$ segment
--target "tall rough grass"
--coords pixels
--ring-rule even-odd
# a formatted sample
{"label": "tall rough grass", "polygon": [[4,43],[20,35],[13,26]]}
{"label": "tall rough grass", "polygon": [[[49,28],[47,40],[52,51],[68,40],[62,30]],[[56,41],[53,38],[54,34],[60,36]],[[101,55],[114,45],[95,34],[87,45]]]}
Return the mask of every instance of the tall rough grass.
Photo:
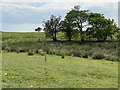
{"label": "tall rough grass", "polygon": [[[44,40],[45,40],[44,36],[45,37],[44,33],[3,33],[3,39],[2,46],[2,50],[5,50],[9,52],[28,52],[34,49],[35,53],[42,55],[42,53],[47,52],[45,53],[53,55],[57,55],[61,56],[61,52],[64,52],[64,56],[73,56],[85,58],[90,58],[96,59],[98,58],[92,58],[95,57],[101,56],[97,54],[97,55],[94,53],[102,53],[104,57],[102,58],[107,58],[107,60],[112,60],[112,62],[114,57],[115,59],[118,54],[118,42],[85,42],[81,43],[78,41],[74,41],[70,42],[66,41],[53,42],[49,39],[48,38],[45,42]],[[59,40],[62,35],[61,33],[58,38]],[[113,59],[107,57],[111,56],[112,58]]]}
{"label": "tall rough grass", "polygon": [[[45,52],[48,54],[57,55],[61,56],[61,51],[63,52],[64,50],[64,55],[71,56],[81,57],[86,58],[90,58],[90,57],[94,59],[101,59],[106,58],[102,56],[109,56],[107,55],[111,56],[110,55],[114,57],[115,55],[116,57],[118,53],[116,52],[118,51],[117,46],[117,42],[110,42],[106,44],[107,43],[94,43],[92,42],[93,45],[90,44],[92,43],[86,43],[82,44],[76,43],[77,44],[71,43],[73,44],[66,42],[68,43],[64,42],[65,43],[59,42],[49,42],[49,41],[45,43],[43,42],[26,41],[22,42],[14,42],[16,43],[10,42],[4,42],[3,45],[2,49],[7,51],[10,52],[27,52],[31,50],[35,50],[36,53],[42,55],[43,55],[44,51]],[[103,53],[101,54],[93,54],[95,53]],[[108,49],[107,47],[108,45]],[[111,60],[110,58],[109,60]],[[99,58],[100,57],[102,58]]]}

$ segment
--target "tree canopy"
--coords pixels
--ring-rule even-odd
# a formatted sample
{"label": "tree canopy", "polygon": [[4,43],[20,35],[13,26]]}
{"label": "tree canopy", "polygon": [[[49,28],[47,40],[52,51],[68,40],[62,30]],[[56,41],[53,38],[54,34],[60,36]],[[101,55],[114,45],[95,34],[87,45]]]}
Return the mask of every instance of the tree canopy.
{"label": "tree canopy", "polygon": [[110,19],[105,18],[103,15],[104,14],[96,13],[90,13],[89,16],[89,22],[88,20],[90,27],[88,28],[87,29],[88,34],[86,35],[91,36],[88,38],[95,38],[100,41],[104,41],[108,38],[107,37],[113,38],[111,37],[118,31],[117,26],[114,22],[113,18],[112,20]]}
{"label": "tree canopy", "polygon": [[67,20],[72,21],[72,22],[80,33],[81,40],[83,40],[83,27],[84,29],[87,25],[88,14],[88,10],[81,10],[80,6],[78,5],[79,6],[74,6],[74,8],[70,11],[69,11],[65,17]]}
{"label": "tree canopy", "polygon": [[44,27],[43,31],[44,30],[47,37],[50,37],[54,40],[52,41],[57,41],[56,35],[59,30],[60,25],[60,21],[61,17],[59,17],[61,16],[57,17],[53,15],[51,15],[50,19],[46,21],[44,21],[43,27]]}

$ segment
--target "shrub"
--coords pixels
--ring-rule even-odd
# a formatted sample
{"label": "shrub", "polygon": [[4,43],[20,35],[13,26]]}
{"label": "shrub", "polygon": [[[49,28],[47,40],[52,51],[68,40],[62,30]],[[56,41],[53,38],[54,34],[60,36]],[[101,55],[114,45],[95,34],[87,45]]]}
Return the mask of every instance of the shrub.
{"label": "shrub", "polygon": [[48,54],[49,54],[50,49],[49,46],[45,46],[41,49]]}
{"label": "shrub", "polygon": [[9,52],[11,52],[11,48],[9,47],[5,47],[5,50]]}
{"label": "shrub", "polygon": [[61,53],[60,55],[60,50],[55,48],[56,49],[50,49],[49,54],[53,54],[51,55],[55,54],[53,55],[59,55],[60,57]]}
{"label": "shrub", "polygon": [[66,50],[65,55],[72,56],[73,56],[72,50]]}
{"label": "shrub", "polygon": [[51,48],[48,53],[48,54],[53,55],[53,50]]}
{"label": "shrub", "polygon": [[38,54],[38,50],[34,50],[36,51],[34,52]]}
{"label": "shrub", "polygon": [[6,46],[3,42],[2,46],[2,50],[5,50]]}
{"label": "shrub", "polygon": [[74,50],[72,51],[73,55],[73,56],[80,57],[82,57],[82,53],[78,50]]}
{"label": "shrub", "polygon": [[54,49],[53,52],[53,54],[58,55],[60,56],[61,54],[60,55],[60,50],[58,49]]}
{"label": "shrub", "polygon": [[119,57],[117,56],[106,56],[105,58],[106,60],[115,61],[119,61]]}
{"label": "shrub", "polygon": [[81,56],[84,58],[88,58],[89,54],[88,56],[88,53],[85,53]]}
{"label": "shrub", "polygon": [[85,58],[91,57],[93,55],[93,51],[88,51],[81,53],[83,54],[82,57]]}
{"label": "shrub", "polygon": [[39,51],[38,49],[38,54],[40,54],[42,56],[46,55],[45,54],[45,53],[41,48]]}
{"label": "shrub", "polygon": [[104,54],[100,53],[94,53],[92,57],[92,59],[101,59],[105,58]]}
{"label": "shrub", "polygon": [[28,55],[34,55],[34,54],[33,50],[29,50],[28,53]]}
{"label": "shrub", "polygon": [[21,48],[17,48],[16,50],[18,54],[20,52],[24,52],[26,51]]}

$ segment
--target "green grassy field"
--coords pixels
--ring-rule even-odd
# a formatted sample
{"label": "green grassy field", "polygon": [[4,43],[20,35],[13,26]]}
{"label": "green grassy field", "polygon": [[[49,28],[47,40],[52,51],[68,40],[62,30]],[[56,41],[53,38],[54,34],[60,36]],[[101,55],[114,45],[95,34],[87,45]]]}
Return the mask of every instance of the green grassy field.
{"label": "green grassy field", "polygon": [[[75,41],[71,42],[51,42],[52,40],[53,39],[47,38],[45,42],[45,34],[40,32],[21,33],[11,32],[2,32],[2,83],[2,87],[5,88],[117,88],[118,86],[118,56],[117,58],[118,52],[118,42],[88,42],[80,43]],[[44,60],[44,56],[42,56],[36,51],[42,50],[47,53],[47,61]],[[101,54],[95,57],[101,57],[102,55],[106,55],[103,59],[97,60],[92,59],[93,56],[98,52]],[[62,36],[65,36],[61,33],[59,33],[57,37],[59,41],[60,40],[67,40]],[[33,56],[28,56],[28,54],[30,50],[32,50],[34,54]],[[62,51],[65,55],[65,59],[61,59],[61,53]]]}
{"label": "green grassy field", "polygon": [[6,53],[2,53],[2,73],[3,77],[2,78],[2,82],[3,88],[56,88],[54,87],[61,88],[117,88],[118,86],[118,62],[109,61],[103,60],[93,60],[75,57],[67,56],[63,59],[62,60],[60,56],[52,55],[47,55],[47,61],[44,60],[44,56],[38,55],[37,54],[33,56],[28,56],[27,53],[12,53],[4,52]]}
{"label": "green grassy field", "polygon": [[[22,32],[23,33],[19,32],[2,32],[2,40],[5,41],[11,41],[9,40],[16,41],[26,41],[24,40],[28,41],[26,40],[30,41],[33,40],[34,41],[38,41],[38,39],[43,40],[47,39],[48,40],[52,41],[52,39],[50,38],[45,38],[45,33],[43,32],[24,32],[26,33]],[[57,35],[58,40],[64,39],[63,40],[65,39],[64,34],[59,32]]]}

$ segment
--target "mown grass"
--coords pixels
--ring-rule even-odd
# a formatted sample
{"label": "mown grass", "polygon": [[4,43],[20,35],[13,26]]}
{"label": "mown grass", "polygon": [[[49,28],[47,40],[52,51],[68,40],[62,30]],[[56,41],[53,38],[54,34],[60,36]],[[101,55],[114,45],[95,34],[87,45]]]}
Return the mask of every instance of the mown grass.
{"label": "mown grass", "polygon": [[103,60],[92,60],[81,58],[66,56],[65,59],[61,59],[61,57],[60,56],[52,55],[47,55],[47,61],[44,60],[44,56],[39,55],[29,56],[28,57],[27,53],[3,53],[2,55],[3,59],[2,61],[3,69],[2,76],[3,74],[2,81],[3,88],[56,88],[54,87],[61,88],[117,88],[118,86],[118,62],[115,62]]}

